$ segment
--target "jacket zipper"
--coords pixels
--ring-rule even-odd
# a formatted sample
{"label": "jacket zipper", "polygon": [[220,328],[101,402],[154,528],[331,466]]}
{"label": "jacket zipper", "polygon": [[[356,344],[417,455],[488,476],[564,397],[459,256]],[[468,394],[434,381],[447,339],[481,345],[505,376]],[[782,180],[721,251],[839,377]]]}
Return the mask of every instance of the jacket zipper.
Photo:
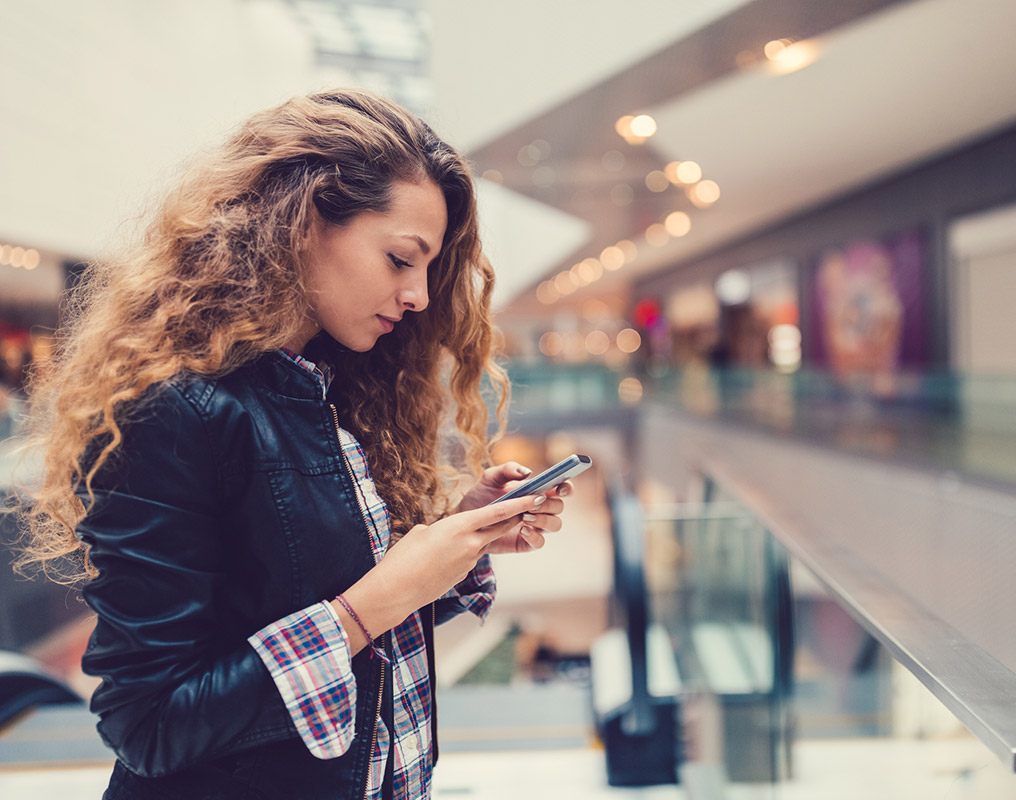
{"label": "jacket zipper", "polygon": [[[377,704],[372,730],[371,743],[368,755],[368,766],[367,775],[365,780],[363,798],[367,800],[370,786],[370,776],[374,750],[377,742],[378,728],[383,702],[385,679],[385,667],[382,661]],[[340,433],[340,426],[337,409],[334,404],[329,404],[332,411],[335,428],[335,432],[343,462],[353,486],[361,516],[369,535],[371,528],[359,494],[356,490],[357,482],[343,448]],[[376,565],[378,560],[371,545],[371,551]],[[383,646],[386,642],[387,632],[381,636]]]}

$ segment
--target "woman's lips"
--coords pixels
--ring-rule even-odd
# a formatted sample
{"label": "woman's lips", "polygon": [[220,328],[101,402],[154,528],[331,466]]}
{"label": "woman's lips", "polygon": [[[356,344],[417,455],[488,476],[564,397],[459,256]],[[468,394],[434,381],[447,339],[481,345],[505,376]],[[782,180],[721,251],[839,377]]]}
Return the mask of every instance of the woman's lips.
{"label": "woman's lips", "polygon": [[380,321],[385,333],[391,332],[394,328],[395,323],[391,320],[380,315],[376,315],[378,320]]}

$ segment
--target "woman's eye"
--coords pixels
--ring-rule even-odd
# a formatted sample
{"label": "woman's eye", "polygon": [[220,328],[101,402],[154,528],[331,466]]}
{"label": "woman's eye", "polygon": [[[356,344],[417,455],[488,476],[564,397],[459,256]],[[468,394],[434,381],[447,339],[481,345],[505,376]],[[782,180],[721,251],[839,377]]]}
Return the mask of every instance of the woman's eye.
{"label": "woman's eye", "polygon": [[413,265],[389,253],[389,258],[394,266],[399,269],[411,268]]}

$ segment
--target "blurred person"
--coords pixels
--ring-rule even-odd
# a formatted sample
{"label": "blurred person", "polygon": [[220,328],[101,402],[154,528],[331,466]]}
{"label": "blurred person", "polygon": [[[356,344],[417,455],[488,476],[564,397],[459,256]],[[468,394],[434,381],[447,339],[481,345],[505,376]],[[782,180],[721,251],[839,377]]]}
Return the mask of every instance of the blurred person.
{"label": "blurred person", "polygon": [[[465,610],[484,617],[496,587],[487,554],[536,550],[559,524],[569,487],[487,506],[531,472],[514,461],[491,467],[482,381],[496,388],[503,409],[508,381],[492,359],[491,268],[481,252],[472,179],[462,158],[410,112],[367,92],[340,91],[297,98],[250,118],[210,160],[195,167],[157,213],[140,242],[120,259],[90,266],[73,299],[75,313],[31,388],[34,441],[45,452],[45,474],[21,510],[33,537],[21,568],[35,565],[60,580],[84,580],[83,595],[98,618],[82,667],[103,680],[91,699],[101,735],[118,756],[105,798],[428,798],[434,758],[433,625]],[[461,452],[473,486],[458,499],[448,452]]]}

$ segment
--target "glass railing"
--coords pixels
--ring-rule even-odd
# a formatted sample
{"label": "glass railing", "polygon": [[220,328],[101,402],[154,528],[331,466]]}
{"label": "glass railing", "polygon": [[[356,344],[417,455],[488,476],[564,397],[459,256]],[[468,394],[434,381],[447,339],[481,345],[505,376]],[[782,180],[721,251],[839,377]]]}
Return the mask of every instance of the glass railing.
{"label": "glass railing", "polygon": [[[652,601],[652,617],[666,627],[681,669],[685,746],[681,777],[690,797],[789,800],[794,798],[869,797],[895,798],[962,797],[974,800],[996,800],[1016,796],[1016,775],[996,749],[972,734],[900,661],[900,640],[885,644],[898,633],[891,614],[875,620],[878,637],[858,621],[865,610],[843,594],[849,580],[832,593],[827,582],[835,573],[816,574],[790,553],[771,529],[722,487],[707,479],[701,502],[646,507],[646,580]],[[984,709],[997,676],[988,676],[965,700]],[[931,618],[924,630],[935,635]]]}
{"label": "glass railing", "polygon": [[513,411],[521,415],[531,408],[562,412],[633,408],[653,404],[712,419],[751,425],[785,435],[802,437],[853,452],[898,459],[982,479],[1010,484],[1016,482],[1016,376],[963,376],[951,373],[904,373],[883,377],[861,376],[847,381],[819,371],[801,370],[786,374],[775,371],[696,368],[619,372],[599,366],[509,364],[513,384]]}

